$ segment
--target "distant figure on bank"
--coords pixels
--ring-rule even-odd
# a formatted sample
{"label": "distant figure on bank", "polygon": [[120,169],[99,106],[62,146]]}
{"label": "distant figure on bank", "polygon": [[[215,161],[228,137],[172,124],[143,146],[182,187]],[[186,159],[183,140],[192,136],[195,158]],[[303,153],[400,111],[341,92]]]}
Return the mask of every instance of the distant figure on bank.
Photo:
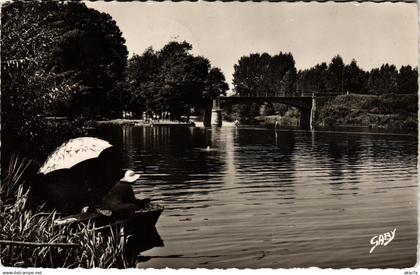
{"label": "distant figure on bank", "polygon": [[276,129],[280,127],[280,124],[277,118],[275,121],[274,129],[276,130],[278,130]]}
{"label": "distant figure on bank", "polygon": [[105,196],[102,200],[102,202],[97,209],[98,212],[102,214],[107,216],[123,214],[131,213],[135,212],[139,208],[144,207],[149,200],[136,200],[132,185],[140,176],[139,174],[135,174],[133,170],[127,170],[124,175],[119,181]]}

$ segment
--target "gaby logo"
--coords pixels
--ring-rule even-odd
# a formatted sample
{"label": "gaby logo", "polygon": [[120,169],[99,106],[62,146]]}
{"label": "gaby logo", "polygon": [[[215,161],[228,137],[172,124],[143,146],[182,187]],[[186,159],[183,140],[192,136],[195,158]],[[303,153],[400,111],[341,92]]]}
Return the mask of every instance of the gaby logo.
{"label": "gaby logo", "polygon": [[377,235],[371,238],[370,243],[371,244],[374,246],[371,248],[369,253],[372,253],[375,248],[380,245],[382,246],[386,246],[393,240],[395,236],[396,228],[393,230],[380,235]]}

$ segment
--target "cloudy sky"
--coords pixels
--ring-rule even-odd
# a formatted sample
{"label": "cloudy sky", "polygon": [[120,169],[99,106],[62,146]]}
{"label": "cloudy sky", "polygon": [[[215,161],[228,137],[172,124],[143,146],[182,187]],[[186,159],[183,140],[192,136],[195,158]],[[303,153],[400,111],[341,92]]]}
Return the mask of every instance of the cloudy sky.
{"label": "cloudy sky", "polygon": [[392,63],[398,66],[410,64],[417,67],[418,45],[417,8],[415,4],[399,3],[241,3],[211,3],[205,2],[191,3],[185,2],[175,3],[171,2],[155,3],[129,2],[87,2],[87,6],[109,13],[117,23],[123,34],[130,54],[142,54],[145,49],[151,46],[157,51],[170,40],[181,41],[185,40],[193,45],[193,53],[207,57],[213,65],[222,69],[231,88],[233,66],[241,56],[256,52],[274,54],[281,51],[293,53],[298,70],[308,68],[320,62],[329,62],[333,56],[340,54],[347,64],[353,57],[364,70],[379,66],[384,63]]}

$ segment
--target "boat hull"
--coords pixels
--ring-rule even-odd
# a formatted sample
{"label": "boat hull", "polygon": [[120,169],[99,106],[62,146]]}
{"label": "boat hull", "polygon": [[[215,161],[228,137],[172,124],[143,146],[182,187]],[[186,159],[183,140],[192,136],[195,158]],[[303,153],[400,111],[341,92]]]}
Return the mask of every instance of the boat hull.
{"label": "boat hull", "polygon": [[120,226],[124,228],[125,233],[131,233],[139,231],[150,228],[154,228],[164,208],[157,204],[149,203],[146,207],[138,210],[133,213],[127,213],[127,214],[107,216],[97,213],[84,213],[78,214],[62,217],[56,220],[56,225],[73,225],[79,223],[95,223],[95,228],[98,230],[104,230],[108,228],[116,226]]}

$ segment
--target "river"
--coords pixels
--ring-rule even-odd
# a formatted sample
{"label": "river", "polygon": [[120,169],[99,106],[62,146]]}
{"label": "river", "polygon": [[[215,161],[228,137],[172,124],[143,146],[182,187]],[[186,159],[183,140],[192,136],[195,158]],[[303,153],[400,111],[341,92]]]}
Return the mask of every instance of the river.
{"label": "river", "polygon": [[[143,174],[134,187],[137,198],[150,198],[166,207],[155,227],[165,245],[145,251],[138,267],[145,268],[183,267],[192,268],[235,268],[340,267],[407,267],[415,265],[417,249],[417,135],[290,130],[275,131],[259,127],[228,127],[216,128],[107,126],[99,129],[98,135],[114,144],[120,149],[122,165]],[[395,238],[385,246],[377,246],[371,254],[371,238],[395,229]]]}

